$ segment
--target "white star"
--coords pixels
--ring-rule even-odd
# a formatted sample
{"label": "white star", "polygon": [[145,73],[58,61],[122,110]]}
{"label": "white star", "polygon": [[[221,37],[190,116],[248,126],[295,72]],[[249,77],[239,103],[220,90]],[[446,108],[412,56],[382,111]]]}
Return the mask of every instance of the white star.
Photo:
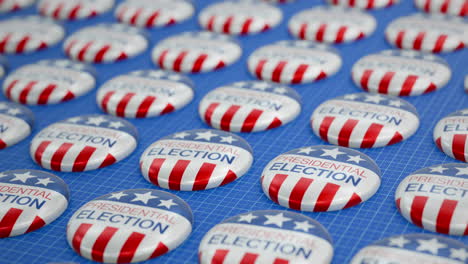
{"label": "white star", "polygon": [[443,173],[445,169],[446,170],[447,170],[449,169],[444,167],[440,165],[439,166],[431,168],[430,167],[430,172],[436,172]]}
{"label": "white star", "polygon": [[267,219],[268,220],[264,222],[265,225],[269,224],[273,224],[279,226],[277,227],[282,227],[283,223],[291,220],[291,218],[284,217],[283,213],[280,213],[276,215],[265,215],[265,216]]}
{"label": "white star", "polygon": [[309,223],[306,219],[304,222],[300,222],[296,221],[294,222],[295,226],[294,229],[297,230],[302,230],[306,232],[308,232],[310,228],[314,228],[314,225],[309,224]]}
{"label": "white star", "polygon": [[0,173],[0,178],[2,178],[7,176],[9,175],[3,174],[5,173]]}
{"label": "white star", "polygon": [[468,167],[464,167],[460,168],[454,168],[458,170],[457,174],[456,172],[457,177],[459,175],[468,175]]}
{"label": "white star", "polygon": [[359,154],[355,156],[348,155],[348,160],[346,161],[351,161],[356,163],[357,164],[361,163],[360,162],[360,161],[364,161],[364,158],[363,160]]}
{"label": "white star", "polygon": [[116,122],[109,122],[109,123],[108,127],[111,128],[119,129],[119,128],[124,126],[122,122],[118,121],[114,121]]}
{"label": "white star", "polygon": [[96,117],[89,117],[87,122],[86,120],[86,124],[90,124],[98,126],[102,123],[107,121],[106,119],[100,116]]}
{"label": "white star", "polygon": [[455,249],[451,248],[450,251],[450,258],[456,259],[455,258],[462,260],[463,262],[464,260],[465,262],[468,257],[468,254],[466,250],[467,249],[462,248],[458,249]]}
{"label": "white star", "polygon": [[36,176],[31,175],[29,171],[25,173],[14,173],[15,178],[14,178],[10,180],[11,182],[16,181],[20,181],[24,183],[26,183],[26,181],[30,178],[36,178]]}
{"label": "white star", "polygon": [[115,192],[117,193],[112,193],[109,198],[110,199],[115,199],[120,200],[122,197],[127,196],[129,195],[127,194],[126,194],[123,192]]}
{"label": "white star", "polygon": [[448,247],[447,246],[446,244],[439,243],[437,239],[436,238],[432,238],[434,239],[426,240],[419,239],[416,241],[420,244],[419,245],[416,249],[416,250],[421,251],[428,251],[432,253],[433,254],[438,254],[438,250],[444,248]]}
{"label": "white star", "polygon": [[335,149],[322,149],[323,152],[324,153],[319,156],[329,156],[335,159],[336,159],[338,155],[345,154],[344,152],[340,152],[338,148],[333,148]]}
{"label": "white star", "polygon": [[70,118],[65,121],[72,123],[76,123],[80,121],[82,119],[79,117],[73,117],[75,118]]}
{"label": "white star", "polygon": [[467,115],[468,113],[468,109],[464,109],[466,110],[462,110],[459,112],[463,115]]}
{"label": "white star", "polygon": [[251,213],[250,213],[248,214],[247,214],[239,216],[238,222],[240,222],[244,221],[250,223],[253,221],[251,220],[258,218],[258,216],[256,216]]}
{"label": "white star", "polygon": [[190,135],[190,133],[182,132],[178,133],[177,133],[173,135],[173,138],[180,138],[182,139]]}
{"label": "white star", "polygon": [[7,113],[12,115],[16,115],[21,113],[21,110],[18,108],[14,108],[7,110]]}
{"label": "white star", "polygon": [[274,91],[275,93],[284,94],[287,92],[287,89],[282,87],[278,88],[275,88]]}
{"label": "white star", "polygon": [[381,103],[379,102],[385,99],[381,97],[383,96],[377,95],[366,95],[364,101],[367,102],[373,102],[379,104],[377,103]]}
{"label": "white star", "polygon": [[37,180],[36,185],[42,184],[42,185],[46,186],[50,183],[51,183],[55,182],[53,181],[48,178],[44,178],[42,179],[38,179],[38,182]]}
{"label": "white star", "polygon": [[7,108],[6,104],[4,103],[0,103],[0,110],[2,110],[6,108]]}
{"label": "white star", "polygon": [[354,94],[348,94],[350,95],[346,95],[345,94],[344,99],[350,100],[354,100],[358,98],[358,95]]}
{"label": "white star", "polygon": [[271,86],[267,83],[263,82],[257,82],[252,85],[253,90],[254,89],[261,90],[263,91],[269,88]]}
{"label": "white star", "polygon": [[235,141],[237,141],[237,139],[236,139],[231,136],[226,136],[228,137],[221,137],[220,143],[221,142],[225,142],[231,144]]}
{"label": "white star", "polygon": [[167,208],[168,209],[169,209],[173,206],[178,205],[172,201],[174,200],[172,199],[168,199],[170,200],[160,200],[160,204],[157,206],[163,206]]}
{"label": "white star", "polygon": [[203,139],[209,141],[210,141],[212,137],[214,137],[219,136],[215,134],[210,131],[205,131],[207,132],[196,132],[197,135],[195,139]]}
{"label": "white star", "polygon": [[392,100],[388,102],[388,105],[397,107],[401,107],[403,105],[401,101],[397,100]]}
{"label": "white star", "polygon": [[140,201],[144,203],[145,204],[147,204],[150,199],[154,199],[158,197],[157,196],[153,196],[152,197],[151,192],[148,192],[143,194],[135,193],[134,196],[135,194],[135,198],[132,200],[130,201]]}
{"label": "white star", "polygon": [[305,147],[307,148],[302,148],[297,152],[300,153],[304,153],[308,155],[309,154],[311,153],[309,152],[316,151],[316,149],[314,149],[311,147]]}
{"label": "white star", "polygon": [[389,245],[397,246],[401,248],[404,248],[405,244],[410,243],[410,241],[406,239],[402,236],[401,236],[394,238],[390,238],[389,241]]}

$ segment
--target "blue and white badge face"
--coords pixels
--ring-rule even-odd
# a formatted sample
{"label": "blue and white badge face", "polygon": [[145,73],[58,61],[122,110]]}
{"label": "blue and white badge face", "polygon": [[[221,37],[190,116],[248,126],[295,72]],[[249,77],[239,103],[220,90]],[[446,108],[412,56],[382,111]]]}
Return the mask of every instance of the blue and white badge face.
{"label": "blue and white badge face", "polygon": [[36,63],[26,65],[20,68],[8,75],[3,84],[3,91],[6,97],[12,100],[23,104],[34,105],[54,104],[70,100],[83,95],[87,93],[95,87],[95,70],[90,66],[80,63],[64,59],[56,59],[54,60],[43,60]]}
{"label": "blue and white badge face", "polygon": [[25,138],[30,135],[34,121],[34,116],[32,112],[27,108],[21,105],[15,103],[9,102],[0,102],[0,149],[2,149],[15,144],[19,142]]}
{"label": "blue and white badge face", "polygon": [[328,232],[320,223],[309,217],[294,212],[275,210],[264,210],[260,211],[253,211],[232,217],[213,227],[204,237],[199,246],[199,258],[201,264],[222,263],[290,263],[313,264],[329,264],[333,256],[333,249],[332,240]]}
{"label": "blue and white badge face", "polygon": [[62,214],[68,206],[69,196],[70,196],[68,187],[64,181],[55,175],[45,172],[37,170],[13,170],[0,173],[0,238],[9,237],[20,235],[36,230],[52,222]]}
{"label": "blue and white badge face", "polygon": [[192,230],[193,220],[192,212],[188,204],[175,195],[162,191],[147,189],[133,189],[108,194],[95,199],[87,203],[74,213],[67,226],[67,239],[71,247],[80,255],[91,260],[108,263],[126,263],[144,261],[164,254],[180,245],[190,234]]}
{"label": "blue and white badge face", "polygon": [[406,234],[404,235],[390,237],[374,243],[360,250],[353,258],[350,263],[353,264],[371,263],[394,264],[411,264],[420,263],[443,264],[466,264],[468,248],[461,242],[445,237],[427,234]]}
{"label": "blue and white badge face", "polygon": [[1,79],[6,75],[8,68],[8,64],[6,58],[2,56],[0,56],[0,79]]}
{"label": "blue and white badge face", "polygon": [[434,129],[433,135],[433,139],[439,149],[447,155],[453,158],[464,162],[468,162],[468,108],[466,108],[461,110],[454,112],[443,118],[437,123]]}
{"label": "blue and white badge face", "polygon": [[120,118],[107,115],[85,115],[67,119],[50,125],[42,130],[33,138],[30,148],[30,154],[33,160],[41,166],[47,169],[70,172],[93,170],[111,165],[123,159],[132,153],[137,144],[137,130],[132,124]]}

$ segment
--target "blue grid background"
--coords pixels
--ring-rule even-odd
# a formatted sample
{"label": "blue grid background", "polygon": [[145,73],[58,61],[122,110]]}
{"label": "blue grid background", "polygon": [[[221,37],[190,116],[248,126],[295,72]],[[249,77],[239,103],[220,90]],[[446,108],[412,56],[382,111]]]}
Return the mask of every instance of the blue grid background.
{"label": "blue grid background", "polygon": [[[147,146],[158,139],[172,133],[184,130],[208,127],[198,118],[197,104],[207,92],[221,85],[236,81],[255,79],[247,72],[246,59],[256,48],[275,41],[292,38],[287,32],[287,23],[291,16],[303,9],[325,4],[325,1],[298,0],[289,4],[281,5],[284,17],[280,25],[262,34],[238,38],[242,44],[243,56],[235,64],[213,73],[190,75],[196,86],[194,99],[187,107],[165,116],[141,120],[129,120],[139,129],[140,141],[134,153],[124,160],[109,167],[93,171],[80,173],[55,173],[69,185],[71,192],[71,202],[65,213],[51,224],[35,232],[20,236],[0,240],[0,263],[39,263],[62,262],[88,263],[68,246],[65,235],[66,224],[73,213],[86,202],[101,195],[115,191],[134,188],[157,188],[149,183],[141,176],[138,166],[139,157]],[[352,82],[349,70],[360,57],[391,47],[384,39],[384,30],[393,19],[418,11],[410,0],[403,0],[400,4],[386,9],[370,12],[378,19],[378,26],[373,35],[356,43],[336,46],[342,55],[343,65],[339,73],[325,80],[312,84],[293,86],[302,96],[303,108],[299,117],[288,125],[269,131],[251,134],[240,134],[253,146],[255,161],[249,172],[238,180],[225,186],[210,190],[193,192],[171,192],[183,198],[192,208],[195,220],[193,233],[179,248],[147,263],[197,263],[197,245],[207,231],[222,220],[246,211],[266,209],[286,209],[270,201],[262,192],[259,179],[264,166],[273,158],[282,153],[301,146],[325,144],[311,132],[309,118],[314,109],[323,101],[340,95],[361,91]],[[427,232],[407,222],[398,212],[394,204],[394,192],[400,181],[410,173],[418,169],[435,164],[456,162],[438,150],[432,140],[432,130],[438,120],[456,110],[468,107],[468,95],[463,92],[463,78],[468,72],[468,49],[441,56],[449,62],[453,72],[452,80],[443,89],[426,95],[406,99],[415,105],[421,117],[421,126],[414,136],[402,143],[387,147],[362,151],[377,161],[383,173],[382,184],[375,196],[359,206],[337,212],[303,213],[322,223],[329,231],[334,240],[335,254],[332,264],[348,263],[357,251],[373,241],[398,234]],[[36,122],[32,135],[22,142],[0,152],[0,171],[25,168],[40,169],[29,157],[29,142],[36,133],[51,123],[77,115],[101,112],[95,102],[96,88],[86,96],[58,105],[30,107],[35,114]],[[98,73],[98,86],[110,78],[133,70],[155,68],[150,62],[150,49],[137,57],[119,63],[96,66]],[[175,26],[150,30],[151,47],[164,38],[180,32],[200,29],[197,20],[198,12],[215,0],[195,1],[197,13],[189,20]],[[41,59],[63,58],[62,42],[49,49],[28,55],[7,55],[10,65],[10,71]],[[100,22],[115,22],[113,11],[87,21],[63,22],[68,35],[85,26]],[[34,6],[12,14],[17,15],[35,14],[38,9]],[[468,237],[452,237],[467,243]],[[9,18],[13,15],[2,15],[1,20]],[[1,100],[7,100],[1,94]]]}

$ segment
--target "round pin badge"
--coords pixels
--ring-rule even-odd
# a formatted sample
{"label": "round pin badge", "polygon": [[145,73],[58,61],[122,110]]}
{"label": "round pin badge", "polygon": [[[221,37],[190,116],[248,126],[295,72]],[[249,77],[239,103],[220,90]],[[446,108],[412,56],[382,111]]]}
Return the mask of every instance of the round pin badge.
{"label": "round pin badge", "polygon": [[84,19],[94,17],[99,15],[108,11],[112,8],[114,4],[114,0],[76,0],[72,1],[66,0],[41,0],[38,4],[38,9],[41,15],[47,16],[56,19],[65,20],[73,20]]}
{"label": "round pin badge", "polygon": [[378,9],[382,8],[389,7],[399,2],[399,0],[327,0],[328,3],[334,5],[349,7],[355,8],[368,9]]}
{"label": "round pin badge", "polygon": [[83,95],[87,93],[95,87],[95,70],[87,65],[63,59],[45,60],[23,66],[8,75],[3,84],[3,91],[6,97],[11,100],[19,103],[31,105],[41,105],[58,103],[70,100]]}
{"label": "round pin badge", "polygon": [[151,117],[169,113],[182,108],[192,100],[194,95],[193,88],[193,82],[187,77],[176,73],[158,70],[143,70],[139,71],[135,71],[125,75],[118,76],[104,83],[98,91],[97,96],[97,102],[103,111],[110,114],[122,117],[137,118]]}
{"label": "round pin badge", "polygon": [[461,242],[450,238],[428,234],[406,234],[387,238],[367,246],[359,251],[351,260],[350,264],[373,263],[391,263],[406,264],[423,263],[446,264],[466,264],[467,254],[468,247]]}
{"label": "round pin badge", "polygon": [[414,4],[420,9],[428,13],[437,13],[454,15],[461,16],[468,16],[468,2],[465,0],[414,0]]}
{"label": "round pin badge", "polygon": [[363,12],[356,9],[352,9],[339,7],[334,7],[321,6],[302,11],[293,16],[290,20],[288,26],[290,32],[294,37],[305,40],[309,40],[328,43],[339,43],[350,42],[358,40],[373,33],[376,27],[377,23],[375,19],[372,15]]}
{"label": "round pin badge", "polygon": [[10,12],[19,10],[29,6],[33,4],[35,0],[4,0],[0,1],[0,13]]}
{"label": "round pin badge", "polygon": [[0,102],[0,149],[4,149],[17,143],[29,136],[32,130],[33,125],[34,121],[34,116],[32,112],[27,108],[21,105],[15,103],[9,102]]}
{"label": "round pin badge", "polygon": [[157,27],[167,26],[182,22],[190,18],[195,13],[195,8],[190,0],[126,0],[116,7],[115,17],[120,21],[131,25],[150,28]]}
{"label": "round pin badge", "polygon": [[433,138],[438,148],[447,155],[453,158],[464,162],[468,162],[468,108],[461,110],[457,111],[441,119],[437,124],[434,129]]}
{"label": "round pin badge", "polygon": [[72,59],[80,61],[98,63],[108,63],[123,60],[138,55],[146,50],[148,46],[148,42],[143,32],[138,29],[121,24],[97,24],[99,25],[86,27],[74,33],[66,39],[63,47],[66,54]]}
{"label": "round pin badge", "polygon": [[38,16],[28,16],[18,17],[18,16],[6,20],[0,21],[0,53],[15,53],[17,54],[31,52],[44,49],[57,43],[62,40],[65,34],[64,28],[50,19]]}
{"label": "round pin badge", "polygon": [[8,63],[6,58],[2,56],[0,56],[0,79],[1,79],[6,75],[8,68]]}
{"label": "round pin badge", "polygon": [[397,207],[403,217],[412,223],[427,230],[444,234],[455,235],[468,235],[468,201],[466,197],[468,181],[468,164],[452,163],[431,166],[412,173],[401,181],[396,191],[395,198]]}
{"label": "round pin badge", "polygon": [[399,18],[390,23],[386,29],[385,34],[387,41],[391,44],[401,49],[411,49],[436,53],[445,52],[450,52],[464,48],[466,42],[468,42],[467,38],[468,34],[468,24],[462,18],[450,16],[419,14],[412,15]]}
{"label": "round pin badge", "polygon": [[406,101],[393,96],[385,95],[362,93],[356,93],[342,96],[326,101],[316,108],[311,117],[311,125],[314,133],[323,140],[333,144],[345,147],[358,148],[371,148],[387,146],[403,141],[413,135],[419,127],[419,118],[415,107]]}
{"label": "round pin badge", "polygon": [[140,165],[142,173],[146,180],[160,187],[173,190],[192,191],[202,190],[214,188],[232,182],[246,173],[252,165],[253,159],[253,152],[249,144],[242,138],[234,134],[226,132],[207,129],[196,129],[177,133],[163,138],[155,142],[147,148],[140,158]]}
{"label": "round pin badge", "polygon": [[288,263],[319,264],[329,264],[333,256],[333,247],[331,237],[326,229],[317,221],[309,217],[294,212],[275,210],[264,210],[260,211],[253,211],[232,217],[215,226],[203,237],[199,247],[199,260],[200,264],[223,263],[266,263],[283,264]]}
{"label": "round pin badge", "polygon": [[187,239],[192,230],[193,222],[193,217],[191,209],[187,203],[177,196],[163,191],[147,189],[133,189],[108,194],[90,201],[77,210],[70,219],[67,226],[67,240],[71,248],[81,256],[94,261],[108,263],[130,263],[143,261],[160,256],[176,248]]}
{"label": "round pin badge", "polygon": [[275,128],[288,123],[295,119],[299,114],[301,110],[300,96],[292,89],[286,86],[257,81],[248,81],[244,82],[237,82],[217,88],[205,95],[200,102],[199,107],[199,114],[201,118],[205,123],[214,128],[234,132],[253,132],[262,131]]}
{"label": "round pin badge", "polygon": [[64,181],[55,175],[43,171],[35,170],[22,169],[0,172],[0,238],[11,237],[20,235],[34,231],[52,222],[56,219],[65,211],[68,206],[69,198],[69,191],[68,187]]}
{"label": "round pin badge", "polygon": [[234,35],[244,35],[260,33],[278,25],[282,19],[282,13],[280,9],[272,5],[253,0],[229,0],[210,5],[201,11],[199,15],[199,22],[202,27],[210,31]]}
{"label": "round pin badge", "polygon": [[386,50],[379,53],[368,55],[362,58],[353,65],[352,72],[352,78],[356,85],[368,92],[394,95],[397,96],[415,96],[431,92],[439,89],[446,85],[451,77],[451,71],[450,67],[445,60],[431,54],[408,50]]}
{"label": "round pin badge", "polygon": [[222,68],[233,63],[239,59],[242,53],[242,50],[239,43],[229,36],[208,32],[187,32],[174,36],[168,38],[160,42],[152,51],[152,59],[155,64],[164,69],[180,72],[189,72],[194,73],[211,71]]}
{"label": "round pin badge", "polygon": [[31,142],[30,151],[31,158],[38,164],[44,168],[57,171],[74,172],[93,170],[111,165],[125,158],[133,152],[137,144],[137,130],[132,124],[120,118],[106,115],[85,115],[67,119],[53,124],[45,128],[36,135]]}
{"label": "round pin badge", "polygon": [[290,84],[295,84],[313,82],[325,78],[334,74],[339,70],[342,64],[341,58],[338,52],[334,49],[325,45],[321,44],[312,43],[308,41],[280,41],[273,44],[264,46],[254,51],[248,58],[248,68],[251,74],[262,80]]}
{"label": "round pin badge", "polygon": [[261,178],[262,189],[269,199],[285,207],[297,210],[314,212],[327,211],[334,211],[348,208],[364,202],[373,196],[379,188],[381,180],[380,175],[380,170],[373,160],[359,151],[347,148],[323,145],[306,147],[295,149],[280,155],[271,160],[264,169]]}

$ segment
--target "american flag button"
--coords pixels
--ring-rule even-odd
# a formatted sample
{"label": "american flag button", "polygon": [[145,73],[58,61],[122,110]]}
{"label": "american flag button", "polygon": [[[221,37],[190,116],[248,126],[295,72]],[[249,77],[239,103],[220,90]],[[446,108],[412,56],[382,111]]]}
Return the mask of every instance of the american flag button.
{"label": "american flag button", "polygon": [[258,81],[245,81],[232,83],[215,89],[203,97],[199,105],[199,115],[204,122],[214,128],[234,132],[253,132],[262,131],[275,128],[288,123],[295,119],[299,114],[301,110],[300,96],[292,89],[286,86],[270,83]]}
{"label": "american flag button", "polygon": [[198,129],[176,133],[156,141],[145,150],[140,159],[140,167],[144,178],[155,185],[166,189],[188,191],[194,191],[215,188],[233,181],[245,174],[251,166],[253,161],[253,152],[249,144],[242,138],[234,134],[226,132],[209,129]]}
{"label": "american flag button", "polygon": [[431,54],[408,50],[386,50],[379,53],[368,55],[356,62],[352,68],[352,77],[356,85],[368,92],[394,95],[397,96],[415,96],[431,92],[439,89],[447,84],[451,77],[451,71],[450,67],[444,59]]}
{"label": "american flag button", "polygon": [[341,56],[336,50],[323,44],[318,44],[307,41],[281,41],[264,46],[254,51],[249,57],[247,62],[250,73],[259,79],[273,82],[289,84],[296,84],[312,82],[323,79],[336,73],[340,68],[342,64]]}
{"label": "american flag button", "polygon": [[10,12],[15,11],[22,9],[31,5],[36,1],[34,0],[2,0],[4,1],[0,1],[0,13]]}
{"label": "american flag button", "polygon": [[120,118],[107,115],[84,115],[63,120],[48,126],[38,133],[33,139],[30,146],[30,153],[31,157],[36,163],[44,168],[56,171],[73,172],[87,171],[109,166],[125,158],[133,152],[137,144],[137,130],[132,124]]}
{"label": "american flag button", "polygon": [[66,0],[40,0],[38,4],[38,9],[40,14],[46,16],[59,20],[74,20],[90,18],[97,16],[108,11],[112,8],[114,4],[114,0],[72,0],[74,1]]}
{"label": "american flag button", "polygon": [[468,108],[461,110],[457,111],[441,119],[435,126],[433,134],[433,138],[438,148],[447,155],[453,158],[464,162],[468,162]]}
{"label": "american flag button", "polygon": [[398,18],[389,24],[386,29],[385,34],[387,41],[398,48],[403,49],[410,49],[435,53],[450,52],[464,48],[468,40],[468,24],[461,17],[448,16],[432,14],[415,14]]}
{"label": "american flag button", "polygon": [[0,102],[0,149],[4,149],[17,143],[29,136],[32,130],[33,125],[34,121],[34,116],[32,111],[25,107],[21,105],[15,103],[9,102]]}
{"label": "american flag button", "polygon": [[198,256],[200,264],[227,263],[247,263],[280,264],[298,263],[305,264],[329,264],[333,256],[333,247],[331,237],[326,229],[317,221],[304,215],[288,211],[274,210],[261,210],[241,214],[230,218],[215,226],[205,235],[200,243]]}
{"label": "american flag button", "polygon": [[52,222],[56,219],[66,210],[69,200],[69,191],[68,187],[64,181],[55,175],[45,172],[37,170],[22,169],[6,171],[0,173],[0,211],[0,238],[11,237],[20,235],[34,231]]}
{"label": "american flag button", "polygon": [[355,206],[371,198],[379,188],[381,181],[379,168],[373,160],[361,152],[352,149],[341,147],[320,145],[305,147],[292,150],[276,157],[268,163],[263,171],[261,178],[262,189],[269,199],[285,207],[297,210],[314,212],[339,210]]}
{"label": "american flag button", "polygon": [[419,127],[419,117],[415,107],[406,101],[394,96],[386,95],[363,93],[356,93],[342,96],[326,101],[317,107],[313,113],[310,120],[312,129],[315,134],[323,140],[332,144],[345,147],[358,148],[373,148],[391,145],[402,141],[413,135]]}
{"label": "american flag button", "polygon": [[25,65],[8,75],[3,84],[3,91],[6,97],[11,100],[19,103],[31,105],[42,105],[59,103],[70,100],[83,95],[87,93],[95,87],[95,70],[89,66],[84,64],[64,59],[57,59],[55,60],[43,60],[36,63]]}
{"label": "american flag button", "polygon": [[321,6],[304,10],[298,13],[291,18],[288,25],[289,31],[293,36],[300,39],[328,43],[342,43],[355,41],[368,36],[373,33],[376,27],[377,23],[373,16],[364,12],[354,9],[340,7],[326,6]]}
{"label": "american flag button", "polygon": [[196,73],[213,71],[232,64],[240,58],[242,51],[239,43],[229,36],[207,31],[203,32],[186,32],[164,39],[156,45],[152,52],[152,61],[161,68],[178,72],[187,72]]}
{"label": "american flag button", "polygon": [[132,189],[107,194],[90,201],[77,210],[70,219],[67,226],[67,240],[71,248],[81,256],[90,260],[107,263],[130,263],[148,260],[162,255],[176,248],[187,239],[192,230],[193,222],[193,217],[191,209],[187,203],[177,196],[163,191],[147,189]]}
{"label": "american flag button", "polygon": [[452,163],[431,166],[414,172],[401,181],[396,191],[395,196],[396,205],[402,216],[412,223],[427,230],[444,234],[455,235],[468,235],[468,202],[466,185],[468,185],[468,164]]}
{"label": "american flag button", "polygon": [[0,21],[0,53],[7,53],[14,54],[27,53],[39,50],[44,49],[57,43],[65,37],[65,32],[62,26],[56,23],[52,19],[32,15],[30,16],[17,16],[6,20]]}
{"label": "american flag button", "polygon": [[115,17],[121,22],[136,26],[149,28],[167,26],[182,22],[190,18],[195,13],[195,9],[191,0],[126,0],[116,7]]}
{"label": "american flag button", "polygon": [[86,27],[74,33],[67,38],[63,46],[64,52],[71,58],[78,61],[98,63],[107,63],[119,61],[139,55],[147,49],[148,45],[148,41],[143,31],[136,28],[120,24],[98,24],[98,25]]}
{"label": "american flag button", "polygon": [[468,248],[462,242],[446,237],[429,234],[403,234],[405,235],[394,236],[375,242],[361,249],[351,260],[350,264],[377,263],[388,264],[392,263],[405,264],[421,264],[425,263],[438,264],[466,264]]}
{"label": "american flag button", "polygon": [[2,56],[0,56],[0,79],[1,79],[6,75],[8,68],[8,63],[6,58]]}
{"label": "american flag button", "polygon": [[467,17],[468,15],[468,2],[465,0],[414,0],[415,6],[419,8],[419,9],[428,13],[437,13],[448,14]]}
{"label": "american flag button", "polygon": [[210,31],[234,35],[246,35],[260,33],[278,25],[282,19],[282,13],[280,9],[270,4],[254,0],[229,0],[210,5],[202,10],[199,15],[199,22],[202,27]]}
{"label": "american flag button", "polygon": [[367,9],[369,10],[374,9],[378,9],[392,6],[392,5],[396,4],[401,0],[327,0],[328,3],[332,5],[342,6],[354,8]]}

